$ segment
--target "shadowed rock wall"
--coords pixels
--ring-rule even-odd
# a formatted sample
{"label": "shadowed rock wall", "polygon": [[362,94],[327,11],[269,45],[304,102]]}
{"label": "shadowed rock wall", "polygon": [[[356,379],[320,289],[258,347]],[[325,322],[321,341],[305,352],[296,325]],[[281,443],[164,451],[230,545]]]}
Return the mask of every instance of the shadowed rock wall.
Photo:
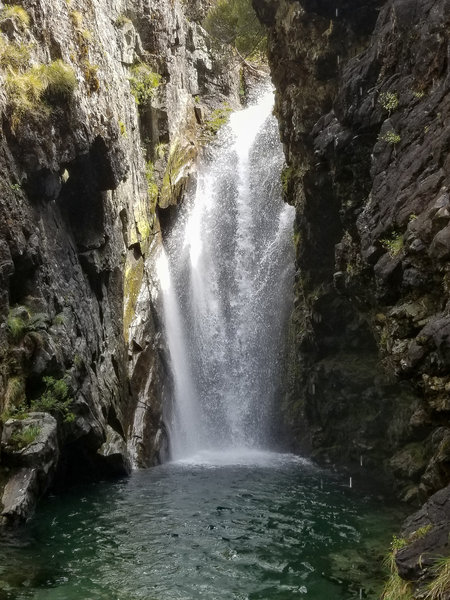
{"label": "shadowed rock wall", "polygon": [[[131,461],[138,466],[155,464],[164,441],[161,403],[164,393],[165,369],[155,309],[158,291],[154,278],[154,259],[161,241],[160,218],[165,208],[179,202],[201,139],[205,116],[227,100],[236,104],[238,80],[231,58],[214,54],[208,37],[198,23],[209,3],[198,1],[189,8],[188,20],[181,2],[169,0],[78,0],[69,3],[62,0],[22,0],[30,23],[6,12],[0,2],[0,296],[0,410],[11,414],[18,408],[36,407],[49,389],[44,378],[66,383],[70,415],[53,410],[58,421],[59,479],[126,473]],[[19,110],[16,100],[27,76],[59,59],[76,75],[76,89],[39,98],[32,87],[25,90],[34,102]],[[129,80],[138,77],[137,67],[144,65],[154,82],[143,84],[145,95],[136,103]],[[0,459],[0,469],[11,462],[8,451]],[[48,481],[33,492],[36,497],[48,485]],[[2,444],[11,450],[7,433]],[[5,511],[6,517],[22,516]]]}

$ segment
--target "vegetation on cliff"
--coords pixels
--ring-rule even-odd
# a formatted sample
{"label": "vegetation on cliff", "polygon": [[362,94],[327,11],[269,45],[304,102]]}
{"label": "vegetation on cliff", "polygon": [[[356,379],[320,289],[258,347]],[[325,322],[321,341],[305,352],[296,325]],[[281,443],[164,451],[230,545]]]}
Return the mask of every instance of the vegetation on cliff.
{"label": "vegetation on cliff", "polygon": [[252,6],[251,0],[219,0],[210,10],[204,22],[205,29],[209,32],[212,37],[222,44],[228,44],[233,46],[243,59],[259,60],[265,55],[267,39],[265,29],[259,21]]}

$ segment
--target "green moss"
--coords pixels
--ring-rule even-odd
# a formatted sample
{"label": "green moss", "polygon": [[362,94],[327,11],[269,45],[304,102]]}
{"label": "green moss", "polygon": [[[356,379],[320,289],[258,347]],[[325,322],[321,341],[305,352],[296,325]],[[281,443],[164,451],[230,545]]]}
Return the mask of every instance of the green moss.
{"label": "green moss", "polygon": [[39,435],[41,431],[41,427],[34,425],[30,425],[15,433],[11,435],[10,441],[10,445],[17,449],[17,450],[21,450],[26,447],[33,443]]}
{"label": "green moss", "polygon": [[165,208],[171,204],[175,204],[179,199],[185,184],[185,179],[186,168],[194,160],[197,151],[194,145],[186,145],[176,142],[170,149],[167,165],[163,178],[158,203],[160,207]]}
{"label": "green moss", "polygon": [[128,342],[129,329],[135,314],[136,305],[144,274],[144,261],[131,258],[125,269],[124,286],[124,337],[126,342]]}
{"label": "green moss", "polygon": [[146,172],[145,172],[147,184],[147,191],[150,203],[150,208],[152,216],[154,215],[158,198],[159,191],[158,187],[156,183],[154,172],[154,166],[151,160],[146,163]]}
{"label": "green moss", "polygon": [[129,79],[131,92],[135,99],[137,106],[146,105],[155,94],[161,83],[161,75],[151,70],[151,68],[146,63],[139,63],[131,67],[131,76]]}
{"label": "green moss", "polygon": [[281,181],[283,193],[285,196],[288,194],[290,183],[292,179],[293,173],[293,168],[287,165],[284,165],[284,166],[281,173]]}
{"label": "green moss", "polygon": [[83,25],[83,16],[81,12],[75,10],[70,12],[70,17],[73,24],[74,28],[79,29],[81,29]]}
{"label": "green moss", "polygon": [[427,525],[422,527],[412,533],[408,538],[408,543],[411,543],[426,536],[433,528],[434,527],[430,524]]}
{"label": "green moss", "polygon": [[123,137],[127,137],[127,132],[125,123],[122,121],[120,121],[118,122],[120,133]]}

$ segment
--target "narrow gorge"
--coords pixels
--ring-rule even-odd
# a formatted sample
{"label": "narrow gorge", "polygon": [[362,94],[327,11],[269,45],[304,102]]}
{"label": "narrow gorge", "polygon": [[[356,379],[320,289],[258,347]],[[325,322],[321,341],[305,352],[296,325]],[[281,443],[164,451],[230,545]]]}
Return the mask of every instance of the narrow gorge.
{"label": "narrow gorge", "polygon": [[291,599],[450,600],[450,339],[449,335],[450,5],[449,0],[131,0],[21,0],[11,5],[0,1],[0,510],[0,600],[58,600]]}

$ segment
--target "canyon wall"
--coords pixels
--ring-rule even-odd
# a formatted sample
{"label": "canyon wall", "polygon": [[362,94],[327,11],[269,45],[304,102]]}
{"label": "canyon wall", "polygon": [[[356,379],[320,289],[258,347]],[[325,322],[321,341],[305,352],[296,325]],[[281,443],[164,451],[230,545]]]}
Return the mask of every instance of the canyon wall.
{"label": "canyon wall", "polygon": [[417,506],[434,494],[433,498],[405,527],[405,537],[411,540],[414,524],[427,530],[426,537],[402,551],[404,562],[399,571],[402,577],[414,580],[423,575],[420,555],[448,555],[448,525],[448,503],[450,472],[450,340],[449,336],[450,180],[450,110],[449,48],[450,4],[447,0],[338,0],[332,3],[322,0],[252,0],[259,17],[268,29],[270,66],[276,90],[276,109],[287,162],[283,177],[285,200],[296,207],[295,235],[296,255],[295,307],[290,329],[289,376],[283,411],[296,448],[305,449],[324,462],[349,464],[352,472],[367,478],[377,474],[389,479],[399,497]]}
{"label": "canyon wall", "polygon": [[[154,275],[154,259],[161,242],[161,230],[182,193],[198,149],[208,131],[208,117],[228,102],[238,105],[239,68],[223,53],[218,57],[199,21],[210,3],[201,1],[186,4],[170,0],[78,0],[23,0],[20,5],[0,5],[0,106],[1,118],[0,159],[0,363],[0,410],[6,423],[9,416],[32,416],[3,427],[0,484],[6,485],[3,497],[3,515],[8,521],[28,517],[36,498],[46,489],[56,472],[59,482],[128,472],[132,463],[142,467],[157,463],[165,439],[162,416],[166,366],[155,308],[159,296]],[[25,437],[34,435],[33,451],[22,451]],[[42,415],[49,409],[54,418]]]}

